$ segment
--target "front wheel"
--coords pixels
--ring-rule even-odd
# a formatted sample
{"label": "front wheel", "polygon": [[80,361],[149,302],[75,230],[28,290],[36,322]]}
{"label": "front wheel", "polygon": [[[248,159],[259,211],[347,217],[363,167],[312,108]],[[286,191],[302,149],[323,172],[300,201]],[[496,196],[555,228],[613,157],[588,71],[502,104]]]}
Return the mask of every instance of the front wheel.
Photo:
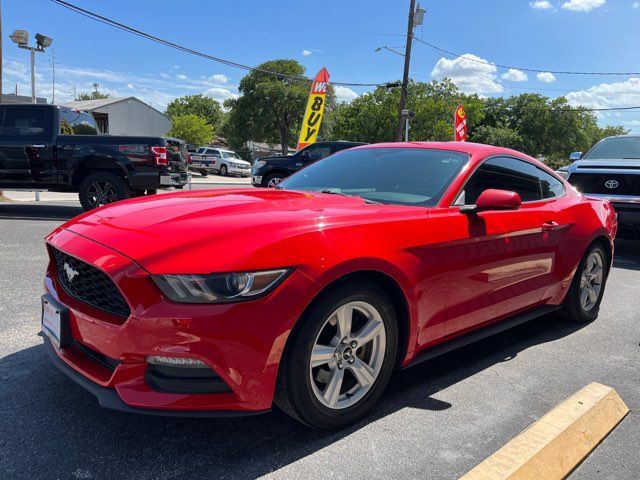
{"label": "front wheel", "polygon": [[220,175],[223,176],[227,176],[228,172],[227,166],[223,164],[220,168]]}
{"label": "front wheel", "polygon": [[397,349],[397,322],[395,309],[385,292],[373,284],[362,282],[355,282],[339,286],[327,294],[310,309],[301,320],[302,324],[297,328],[282,360],[276,396],[276,404],[286,413],[311,427],[324,429],[337,428],[354,422],[366,415],[380,398],[390,378],[394,366]]}
{"label": "front wheel", "polygon": [[82,206],[86,211],[117,201],[129,198],[130,194],[129,186],[119,177],[111,173],[105,172],[98,172],[88,175],[81,183],[79,189],[79,199]]}
{"label": "front wheel", "polygon": [[263,186],[269,188],[274,188],[278,185],[283,181],[284,177],[282,174],[276,173],[275,174],[271,174],[266,176],[263,180]]}
{"label": "front wheel", "polygon": [[608,256],[600,245],[595,244],[588,249],[578,266],[568,293],[563,304],[563,313],[565,317],[579,323],[587,323],[595,320],[598,316],[600,306],[603,296],[609,268]]}

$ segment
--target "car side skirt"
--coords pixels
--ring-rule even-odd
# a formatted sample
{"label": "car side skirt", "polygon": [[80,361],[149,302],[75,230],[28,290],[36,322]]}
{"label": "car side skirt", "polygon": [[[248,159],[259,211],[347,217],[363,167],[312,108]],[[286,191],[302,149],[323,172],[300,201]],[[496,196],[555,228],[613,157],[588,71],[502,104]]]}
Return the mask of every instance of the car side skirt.
{"label": "car side skirt", "polygon": [[421,352],[409,363],[402,368],[407,368],[450,352],[510,329],[560,309],[562,305],[547,305],[530,310],[509,318],[479,329],[426,349]]}

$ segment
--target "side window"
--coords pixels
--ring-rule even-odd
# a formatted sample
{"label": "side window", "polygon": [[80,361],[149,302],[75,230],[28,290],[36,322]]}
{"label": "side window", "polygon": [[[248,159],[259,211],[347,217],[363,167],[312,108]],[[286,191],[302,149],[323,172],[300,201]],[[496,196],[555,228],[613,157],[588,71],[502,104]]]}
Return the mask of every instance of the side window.
{"label": "side window", "polygon": [[215,158],[222,158],[220,151],[216,150],[212,150],[211,153]]}
{"label": "side window", "polygon": [[307,158],[311,161],[316,161],[326,157],[331,154],[331,149],[330,145],[317,145],[312,147],[307,150]]}
{"label": "side window", "polygon": [[538,176],[539,178],[542,197],[546,199],[561,196],[565,194],[565,188],[563,183],[559,180],[545,171],[538,169]]}
{"label": "side window", "polygon": [[544,173],[532,164],[511,157],[495,157],[483,163],[472,176],[466,185],[464,191],[464,200],[460,199],[459,203],[470,205],[475,204],[480,194],[486,189],[498,189],[518,192],[523,202],[541,200],[542,198],[538,173]]}
{"label": "side window", "polygon": [[45,132],[45,109],[40,109],[13,107],[6,107],[2,129],[2,136],[23,139],[43,139]]}

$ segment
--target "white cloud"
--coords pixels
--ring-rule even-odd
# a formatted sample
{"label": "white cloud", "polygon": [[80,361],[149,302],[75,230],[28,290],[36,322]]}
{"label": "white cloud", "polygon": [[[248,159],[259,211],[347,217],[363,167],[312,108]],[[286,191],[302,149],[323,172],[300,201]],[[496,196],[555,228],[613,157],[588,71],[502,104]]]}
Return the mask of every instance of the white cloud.
{"label": "white cloud", "polygon": [[501,78],[508,81],[517,82],[524,82],[528,80],[527,74],[518,69],[510,68],[507,72],[502,75]]}
{"label": "white cloud", "polygon": [[539,81],[546,83],[552,83],[556,81],[556,78],[552,73],[548,72],[541,72],[543,73],[538,73],[536,76]]}
{"label": "white cloud", "polygon": [[531,8],[538,10],[545,10],[552,9],[553,7],[549,1],[545,0],[538,0],[534,1],[529,4]]}
{"label": "white cloud", "polygon": [[350,102],[359,96],[358,94],[350,88],[342,86],[335,86],[334,89],[336,100],[338,102]]}
{"label": "white cloud", "polygon": [[596,8],[603,6],[606,2],[606,0],[570,0],[562,3],[562,8],[568,10],[580,12],[588,12]]}
{"label": "white cloud", "polygon": [[304,56],[308,56],[312,55],[313,52],[311,50],[305,49],[302,51],[302,55]]}
{"label": "white cloud", "polygon": [[640,8],[640,1],[635,1],[634,3],[633,1],[632,8],[636,9]]}
{"label": "white cloud", "polygon": [[180,80],[186,80],[189,78],[185,75],[183,74],[180,74],[176,75],[176,78]]}
{"label": "white cloud", "polygon": [[640,100],[640,78],[636,77],[632,77],[627,80],[622,82],[604,83],[594,86],[588,89],[569,93],[566,96],[570,104],[576,106],[581,105],[593,108],[603,108],[631,106],[635,106],[639,104]]}
{"label": "white cloud", "polygon": [[226,83],[229,81],[229,77],[223,74],[214,74],[209,77],[209,81],[219,83]]}
{"label": "white cloud", "polygon": [[458,58],[451,60],[443,57],[436,64],[431,73],[434,79],[441,80],[448,77],[464,93],[470,94],[475,93],[480,94],[501,93],[504,89],[497,80],[496,73],[497,69],[493,64],[477,63],[477,61],[487,62],[485,60],[472,54],[467,53]]}
{"label": "white cloud", "polygon": [[237,94],[232,92],[228,89],[219,87],[212,87],[205,91],[204,95],[208,96],[216,100],[221,104],[226,100],[230,98],[237,98],[238,96]]}
{"label": "white cloud", "polygon": [[129,83],[125,86],[129,89],[133,89],[135,88],[133,84],[131,83]]}

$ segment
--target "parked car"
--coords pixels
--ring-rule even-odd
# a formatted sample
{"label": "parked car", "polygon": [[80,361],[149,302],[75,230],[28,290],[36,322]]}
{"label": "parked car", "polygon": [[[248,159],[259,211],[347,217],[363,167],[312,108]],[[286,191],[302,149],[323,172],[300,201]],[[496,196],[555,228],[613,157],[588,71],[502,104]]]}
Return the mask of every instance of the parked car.
{"label": "parked car", "polygon": [[45,190],[57,192],[78,192],[81,205],[87,210],[119,200],[156,192],[160,188],[182,188],[187,182],[187,154],[182,141],[175,139],[151,137],[99,135],[94,119],[90,113],[59,106],[47,105],[16,104],[12,105],[0,105],[0,117],[2,124],[0,135],[0,189],[15,190]]}
{"label": "parked car", "polygon": [[192,157],[192,164],[190,168],[195,171],[199,172],[202,176],[206,176],[211,173],[217,173],[223,176],[232,175],[249,176],[251,171],[251,164],[243,159],[235,152],[215,147],[200,147],[196,153]]}
{"label": "parked car", "polygon": [[288,156],[276,155],[260,158],[255,161],[252,168],[252,184],[256,187],[265,187],[272,188],[279,184],[282,180],[303,167],[311,163],[319,160],[339,151],[357,146],[364,145],[364,143],[358,142],[350,142],[339,141],[335,142],[318,142],[304,148],[292,155]]}
{"label": "parked car", "polygon": [[581,324],[597,318],[611,263],[617,218],[609,202],[581,196],[544,164],[510,149],[467,143],[380,143],[341,151],[298,172],[273,189],[244,189],[184,192],[124,201],[62,225],[46,238],[50,261],[46,272],[42,324],[46,350],[55,365],[96,396],[103,406],[131,412],[172,415],[238,415],[268,412],[274,403],[291,416],[315,428],[336,428],[358,420],[375,406],[396,367],[407,367],[555,310]]}
{"label": "parked car", "polygon": [[640,136],[626,135],[606,138],[597,143],[583,157],[582,152],[574,152],[570,157],[573,162],[568,169],[568,181],[579,191],[591,197],[609,200],[617,213],[619,226],[619,236],[636,237],[640,236]]}

